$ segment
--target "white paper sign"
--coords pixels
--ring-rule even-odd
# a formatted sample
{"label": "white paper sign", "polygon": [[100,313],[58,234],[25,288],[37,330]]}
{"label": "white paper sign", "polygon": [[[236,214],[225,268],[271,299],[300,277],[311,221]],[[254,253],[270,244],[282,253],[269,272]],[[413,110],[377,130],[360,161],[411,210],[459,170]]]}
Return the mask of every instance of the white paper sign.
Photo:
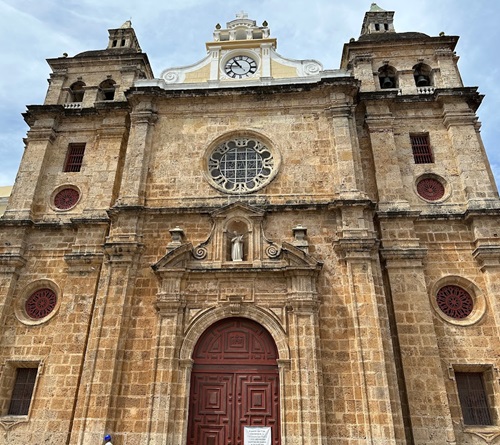
{"label": "white paper sign", "polygon": [[271,427],[248,427],[244,426],[244,445],[271,445]]}

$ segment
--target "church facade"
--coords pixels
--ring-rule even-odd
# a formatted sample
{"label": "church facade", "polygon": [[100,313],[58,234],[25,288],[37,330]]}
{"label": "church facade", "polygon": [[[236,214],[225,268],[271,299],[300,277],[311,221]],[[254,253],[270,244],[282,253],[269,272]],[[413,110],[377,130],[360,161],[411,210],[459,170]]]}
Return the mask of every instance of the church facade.
{"label": "church facade", "polygon": [[499,328],[500,324],[500,200],[482,143],[476,113],[482,98],[475,87],[463,86],[454,50],[459,37],[395,31],[392,13],[373,5],[364,18],[360,37],[344,45],[340,69],[327,70],[316,60],[291,60],[279,54],[266,21],[260,27],[243,12],[224,27],[217,24],[205,58],[191,66],[167,69],[156,78],[129,22],[109,32],[108,48],[47,60],[52,70],[44,105],[29,105],[24,117],[29,126],[25,151],[7,208],[0,221],[0,444],[229,445],[500,444]]}

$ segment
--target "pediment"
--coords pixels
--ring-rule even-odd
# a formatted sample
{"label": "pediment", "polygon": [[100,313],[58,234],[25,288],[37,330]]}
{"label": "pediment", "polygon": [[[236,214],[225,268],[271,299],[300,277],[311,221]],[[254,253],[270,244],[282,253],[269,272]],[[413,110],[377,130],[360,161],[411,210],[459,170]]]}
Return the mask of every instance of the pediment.
{"label": "pediment", "polygon": [[[274,270],[281,271],[296,268],[320,270],[322,263],[310,255],[305,247],[302,239],[299,246],[284,240],[273,241],[267,238],[264,232],[262,221],[265,217],[265,210],[238,202],[219,209],[211,214],[212,220],[212,228],[203,242],[195,245],[184,238],[184,233],[180,227],[170,231],[175,238],[175,242],[169,243],[166,254],[160,260],[151,266],[156,273],[171,271],[221,271],[225,272]],[[188,233],[185,238],[190,238]]]}
{"label": "pediment", "polygon": [[169,252],[165,255],[157,262],[151,266],[156,273],[180,271],[219,271],[235,272],[262,271],[268,270],[278,271],[300,269],[320,270],[323,264],[322,262],[289,243],[283,242],[281,246],[273,245],[277,247],[269,250],[268,261],[264,261],[257,264],[226,262],[222,264],[212,262],[204,258],[197,259],[195,249],[191,243],[184,244]]}
{"label": "pediment", "polygon": [[210,215],[214,218],[225,217],[229,215],[238,215],[250,217],[264,217],[265,213],[262,209],[252,206],[246,204],[241,202],[236,202],[216,210]]}

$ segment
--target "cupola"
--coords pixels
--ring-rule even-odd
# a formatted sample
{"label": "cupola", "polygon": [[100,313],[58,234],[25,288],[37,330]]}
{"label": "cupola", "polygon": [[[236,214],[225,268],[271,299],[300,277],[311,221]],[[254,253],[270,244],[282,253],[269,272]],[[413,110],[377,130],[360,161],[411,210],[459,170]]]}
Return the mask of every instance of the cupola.
{"label": "cupola", "polygon": [[365,15],[361,31],[361,36],[369,34],[380,33],[387,33],[389,32],[394,33],[395,31],[393,23],[394,11],[386,11],[379,7],[376,3],[372,3],[369,11]]}
{"label": "cupola", "polygon": [[122,49],[127,48],[135,50],[138,52],[142,52],[140,46],[134,30],[132,27],[131,21],[127,20],[120,28],[108,30],[109,34],[109,40],[108,44],[107,49]]}
{"label": "cupola", "polygon": [[238,40],[250,40],[267,39],[270,34],[270,30],[266,21],[263,22],[262,26],[257,26],[255,20],[248,19],[248,14],[242,11],[242,12],[236,14],[236,19],[226,23],[226,28],[222,30],[221,25],[217,24],[213,34],[214,41],[218,42]]}

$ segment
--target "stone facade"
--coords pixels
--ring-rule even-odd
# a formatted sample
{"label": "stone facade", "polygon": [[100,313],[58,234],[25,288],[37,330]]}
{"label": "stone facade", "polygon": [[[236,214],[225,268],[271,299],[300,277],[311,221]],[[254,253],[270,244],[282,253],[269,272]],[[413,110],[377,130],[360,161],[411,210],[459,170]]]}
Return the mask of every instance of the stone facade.
{"label": "stone facade", "polygon": [[[109,434],[114,445],[194,443],[188,424],[209,432],[197,445],[241,444],[236,438],[218,435],[228,425],[199,425],[193,413],[194,373],[216,369],[216,359],[200,365],[195,356],[200,339],[225,320],[251,320],[272,338],[278,356],[279,396],[265,400],[277,410],[279,422],[236,415],[230,420],[273,430],[273,445],[358,444],[467,444],[500,443],[499,330],[500,255],[499,226],[500,202],[483,147],[475,112],[482,99],[475,89],[462,84],[454,51],[458,37],[395,32],[392,13],[373,6],[365,17],[360,38],[345,45],[339,70],[325,70],[315,61],[293,61],[277,54],[267,23],[260,27],[243,14],[214,32],[214,41],[207,44],[209,58],[188,67],[166,70],[157,80],[129,22],[110,32],[109,48],[48,61],[53,71],[44,105],[30,106],[24,116],[30,128],[25,152],[6,212],[0,220],[0,387],[0,444],[98,444]],[[472,377],[480,380],[489,420],[470,421],[460,394],[457,379]],[[35,369],[31,404],[17,412],[11,406],[21,369]],[[250,373],[257,383],[259,367],[244,365],[235,358],[218,375]],[[207,405],[234,406],[212,388]],[[414,151],[417,138],[428,152],[424,163]],[[255,406],[262,402],[259,391],[245,394]]]}

